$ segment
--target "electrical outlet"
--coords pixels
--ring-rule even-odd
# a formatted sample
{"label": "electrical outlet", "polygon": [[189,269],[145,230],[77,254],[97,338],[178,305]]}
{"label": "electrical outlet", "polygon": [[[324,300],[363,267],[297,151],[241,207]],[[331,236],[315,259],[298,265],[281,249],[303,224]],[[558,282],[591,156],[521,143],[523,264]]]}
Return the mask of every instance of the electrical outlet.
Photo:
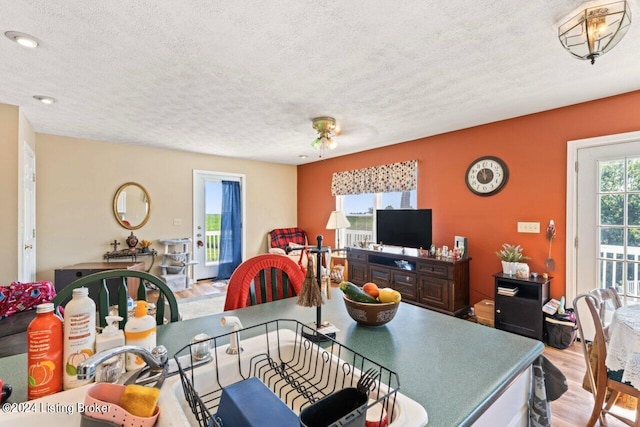
{"label": "electrical outlet", "polygon": [[538,222],[518,222],[517,225],[517,231],[520,233],[540,233],[540,223]]}
{"label": "electrical outlet", "polygon": [[173,223],[174,226],[181,226],[182,224],[182,220],[179,218],[174,218]]}

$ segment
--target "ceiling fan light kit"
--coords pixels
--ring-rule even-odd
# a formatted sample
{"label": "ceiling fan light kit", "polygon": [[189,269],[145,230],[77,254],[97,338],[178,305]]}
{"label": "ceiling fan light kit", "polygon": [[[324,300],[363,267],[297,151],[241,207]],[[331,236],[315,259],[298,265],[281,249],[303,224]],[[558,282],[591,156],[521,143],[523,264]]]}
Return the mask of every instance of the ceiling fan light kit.
{"label": "ceiling fan light kit", "polygon": [[611,50],[625,35],[631,23],[631,15],[629,6],[627,1],[620,1],[581,9],[577,14],[567,21],[559,26],[558,35],[561,45],[575,58],[583,60],[590,60],[593,65],[596,58]]}
{"label": "ceiling fan light kit", "polygon": [[334,118],[324,116],[326,117],[319,117],[312,119],[312,126],[318,133],[318,137],[311,143],[312,147],[320,151],[319,157],[322,158],[324,154],[327,150],[332,150],[337,147],[337,143],[333,138],[335,135],[336,122]]}

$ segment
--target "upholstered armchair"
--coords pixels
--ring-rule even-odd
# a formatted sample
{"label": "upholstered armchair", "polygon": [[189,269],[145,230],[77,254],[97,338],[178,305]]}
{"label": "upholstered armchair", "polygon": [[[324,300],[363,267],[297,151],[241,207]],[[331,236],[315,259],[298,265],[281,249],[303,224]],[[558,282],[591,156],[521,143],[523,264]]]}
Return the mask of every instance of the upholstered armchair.
{"label": "upholstered armchair", "polygon": [[[302,229],[298,227],[284,228],[275,229],[267,233],[267,242],[268,252],[274,254],[278,254],[287,256],[296,262],[301,264],[306,269],[308,260],[306,252],[301,255],[301,251],[294,249],[309,245],[306,232]],[[330,252],[325,256],[323,264],[329,267],[331,257]],[[315,275],[315,257],[311,257],[314,275]],[[323,267],[323,277],[325,274]]]}

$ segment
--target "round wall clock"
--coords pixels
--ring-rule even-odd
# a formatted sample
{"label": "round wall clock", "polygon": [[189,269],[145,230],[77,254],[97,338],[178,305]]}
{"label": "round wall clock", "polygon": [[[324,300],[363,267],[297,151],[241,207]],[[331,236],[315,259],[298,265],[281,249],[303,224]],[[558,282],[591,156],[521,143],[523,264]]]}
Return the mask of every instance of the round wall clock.
{"label": "round wall clock", "polygon": [[465,176],[466,184],[470,191],[480,196],[490,196],[495,194],[501,190],[508,181],[508,169],[506,163],[497,157],[491,156],[483,156],[473,161],[468,168]]}

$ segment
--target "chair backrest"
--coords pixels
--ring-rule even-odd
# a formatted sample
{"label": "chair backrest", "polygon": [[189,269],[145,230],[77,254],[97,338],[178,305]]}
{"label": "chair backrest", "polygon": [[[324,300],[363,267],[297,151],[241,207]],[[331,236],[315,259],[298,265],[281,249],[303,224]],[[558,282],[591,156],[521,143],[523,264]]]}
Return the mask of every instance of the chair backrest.
{"label": "chair backrest", "polygon": [[234,271],[229,280],[224,310],[231,310],[299,295],[305,275],[296,262],[286,256],[271,254],[262,254],[251,258],[245,261]]}
{"label": "chair backrest", "polygon": [[608,340],[608,325],[610,322],[613,311],[621,307],[621,300],[615,289],[611,288],[599,288],[590,291],[590,294],[596,297],[598,304],[598,316],[603,327],[605,336]]}
{"label": "chair backrest", "polygon": [[272,230],[267,234],[268,248],[279,248],[284,250],[291,243],[299,245],[307,245],[308,241],[307,236],[305,231],[298,227],[294,227],[290,228],[281,228]]}
{"label": "chair backrest", "polygon": [[[591,386],[591,390],[595,393],[597,383],[606,384],[607,378],[605,362],[606,358],[606,349],[607,341],[602,321],[600,315],[601,308],[605,305],[603,301],[599,296],[599,292],[592,292],[578,295],[573,301],[573,307],[577,322],[580,339],[583,347],[583,352],[587,368],[587,376]],[[587,339],[585,332],[586,327],[593,328],[594,334],[590,351],[586,343]],[[581,300],[586,305],[586,309],[580,304]]]}
{"label": "chair backrest", "polygon": [[99,318],[99,325],[102,327],[106,326],[105,316],[109,315],[109,289],[106,283],[114,281],[118,283],[117,292],[118,315],[124,319],[119,323],[122,329],[128,317],[127,303],[128,293],[128,286],[127,279],[136,278],[140,281],[137,293],[137,300],[147,301],[146,282],[156,287],[159,295],[156,304],[156,322],[159,326],[164,323],[166,303],[169,307],[168,321],[174,322],[179,320],[179,316],[177,302],[171,289],[160,278],[147,272],[122,269],[124,270],[107,270],[82,277],[63,288],[52,301],[55,307],[66,304],[71,298],[74,288],[85,287],[98,290],[92,293],[98,296],[95,300]]}

